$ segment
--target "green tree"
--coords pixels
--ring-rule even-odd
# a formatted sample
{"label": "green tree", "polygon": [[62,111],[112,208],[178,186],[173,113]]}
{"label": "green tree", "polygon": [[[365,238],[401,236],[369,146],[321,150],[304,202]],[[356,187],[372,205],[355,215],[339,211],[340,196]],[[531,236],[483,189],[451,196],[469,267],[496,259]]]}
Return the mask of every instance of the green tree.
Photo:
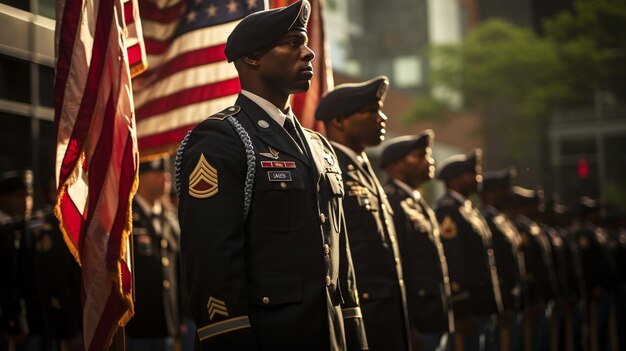
{"label": "green tree", "polygon": [[433,63],[432,82],[433,87],[446,87],[456,90],[463,96],[464,107],[480,111],[492,104],[506,104],[512,107],[513,113],[525,117],[535,117],[545,115],[552,103],[568,95],[568,86],[561,79],[565,73],[556,49],[551,41],[537,36],[530,30],[518,27],[499,19],[493,19],[483,23],[470,32],[466,39],[459,45],[436,46],[431,49],[431,58]]}
{"label": "green tree", "polygon": [[626,0],[579,0],[575,3],[573,12],[566,11],[544,22],[544,26],[547,37],[553,42],[564,65],[564,70],[568,73],[563,77],[571,92],[567,103],[588,103],[595,92],[600,91],[611,93],[622,101],[626,100]]}

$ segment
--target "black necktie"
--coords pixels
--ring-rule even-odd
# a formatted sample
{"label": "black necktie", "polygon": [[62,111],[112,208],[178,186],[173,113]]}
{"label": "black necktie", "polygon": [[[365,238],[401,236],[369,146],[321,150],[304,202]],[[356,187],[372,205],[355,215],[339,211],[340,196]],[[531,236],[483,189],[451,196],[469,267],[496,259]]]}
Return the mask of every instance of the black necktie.
{"label": "black necktie", "polygon": [[304,144],[298,133],[294,124],[291,118],[286,118],[283,126],[284,128],[300,148],[303,154],[306,154],[305,147],[304,149]]}

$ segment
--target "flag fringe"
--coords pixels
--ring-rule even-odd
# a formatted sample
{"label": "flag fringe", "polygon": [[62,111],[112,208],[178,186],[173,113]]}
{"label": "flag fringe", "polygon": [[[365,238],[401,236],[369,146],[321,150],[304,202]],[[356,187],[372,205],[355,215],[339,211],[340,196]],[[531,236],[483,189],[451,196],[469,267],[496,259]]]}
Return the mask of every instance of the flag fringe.
{"label": "flag fringe", "polygon": [[63,238],[67,246],[78,265],[82,268],[82,262],[80,258],[80,254],[78,250],[77,243],[74,242],[71,237],[63,219],[63,215],[60,207],[62,199],[65,194],[68,187],[76,183],[79,172],[79,167],[81,167],[85,159],[85,153],[83,151],[70,175],[62,185],[60,183],[55,202],[54,212],[59,222],[59,228],[63,234]]}

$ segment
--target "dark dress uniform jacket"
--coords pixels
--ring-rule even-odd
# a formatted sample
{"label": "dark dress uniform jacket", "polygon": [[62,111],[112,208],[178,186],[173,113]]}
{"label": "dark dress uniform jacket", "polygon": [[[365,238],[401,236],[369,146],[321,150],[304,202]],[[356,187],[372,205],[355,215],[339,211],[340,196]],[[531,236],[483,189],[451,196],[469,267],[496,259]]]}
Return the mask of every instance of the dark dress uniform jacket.
{"label": "dark dress uniform jacket", "polygon": [[440,231],[436,216],[422,197],[417,198],[399,186],[394,181],[389,181],[384,188],[394,213],[394,223],[398,239],[404,273],[411,324],[421,333],[439,333],[453,331],[454,322],[451,306],[449,301],[451,296],[447,263],[440,237]]}
{"label": "dark dress uniform jacket", "polygon": [[[37,272],[33,257],[33,240],[29,228],[29,223],[23,219],[5,218],[4,220],[0,219],[0,270],[2,282],[0,286],[0,324],[1,330],[9,335],[27,334],[33,336],[45,334],[45,328],[42,309],[39,299],[37,285]],[[4,217],[0,212],[0,218]]]}
{"label": "dark dress uniform jacket", "polygon": [[554,299],[555,295],[555,287],[556,281],[550,254],[550,244],[549,239],[538,224],[525,216],[517,216],[514,222],[519,232],[522,236],[522,249],[526,266],[526,280],[528,288],[527,301],[531,304],[540,304]]}
{"label": "dark dress uniform jacket", "polygon": [[508,310],[520,311],[522,307],[522,298],[523,284],[522,279],[525,275],[525,267],[523,254],[521,250],[522,238],[512,222],[495,208],[491,206],[487,206],[481,211],[491,230],[498,274],[502,290],[502,297],[503,307]]}
{"label": "dark dress uniform jacket", "polygon": [[455,318],[466,319],[473,315],[489,315],[501,311],[502,305],[500,288],[496,270],[491,234],[488,226],[478,209],[474,208],[469,200],[462,202],[448,192],[436,202],[436,214],[441,227],[441,235],[450,273],[453,305]]}
{"label": "dark dress uniform jacket", "polygon": [[[133,203],[133,240],[134,262],[135,302],[135,313],[126,328],[129,338],[161,338],[177,336],[180,323],[179,282],[179,231],[175,213],[164,206],[160,214],[153,215],[145,212],[135,199]],[[160,224],[160,228],[155,228],[153,220]]]}
{"label": "dark dress uniform jacket", "polygon": [[393,213],[383,189],[368,164],[368,170],[357,164],[353,159],[339,148],[335,148],[346,186],[346,195],[344,203],[349,240],[353,258],[364,321],[370,348],[375,351],[382,350],[406,350],[410,347],[409,336],[409,321],[399,248],[393,222]]}
{"label": "dark dress uniform jacket", "polygon": [[82,332],[81,277],[81,270],[64,241],[62,233],[59,228],[59,223],[51,208],[37,211],[31,217],[29,225],[32,238],[32,249],[33,264],[36,274],[36,284],[46,329],[53,340],[58,340],[75,337]]}
{"label": "dark dress uniform jacket", "polygon": [[[358,305],[342,209],[343,183],[336,159],[328,141],[313,131],[304,130],[296,123],[310,158],[302,154],[289,134],[260,107],[245,96],[240,95],[235,106],[207,119],[195,127],[187,139],[181,163],[181,188],[179,212],[184,276],[188,286],[190,309],[196,323],[203,350],[334,350],[347,349],[363,349],[367,348]],[[252,143],[256,160],[250,213],[244,222],[244,181],[247,169],[246,152],[239,135],[225,118],[235,118],[248,133]],[[214,171],[214,195],[207,198],[191,197],[189,178],[202,156]]]}
{"label": "dark dress uniform jacket", "polygon": [[579,249],[582,269],[588,296],[594,289],[599,288],[610,290],[613,285],[614,269],[608,249],[609,240],[604,230],[590,222],[583,222],[575,231]]}

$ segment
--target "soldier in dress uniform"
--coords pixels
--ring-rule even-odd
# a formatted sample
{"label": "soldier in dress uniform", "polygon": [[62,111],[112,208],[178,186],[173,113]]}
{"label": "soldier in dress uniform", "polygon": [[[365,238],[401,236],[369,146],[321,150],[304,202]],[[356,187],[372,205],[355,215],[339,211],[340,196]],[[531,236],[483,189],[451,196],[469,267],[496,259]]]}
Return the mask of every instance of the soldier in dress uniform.
{"label": "soldier in dress uniform", "polygon": [[82,327],[81,272],[80,268],[65,242],[52,206],[55,200],[56,192],[55,183],[52,179],[48,184],[46,195],[49,202],[47,206],[34,211],[29,221],[29,231],[32,238],[32,245],[31,254],[35,273],[36,287],[43,314],[43,318],[48,335],[61,351],[76,351],[83,350]]}
{"label": "soldier in dress uniform", "polygon": [[175,176],[180,198],[179,212],[183,269],[189,295],[190,308],[198,329],[199,348],[209,350],[367,350],[367,343],[357,295],[342,207],[344,190],[342,175],[330,143],[317,132],[301,128],[289,105],[290,94],[308,91],[313,72],[311,62],[315,55],[307,46],[306,26],[311,6],[307,1],[299,1],[287,7],[254,13],[243,19],[228,37],[225,54],[229,62],[234,62],[243,89],[234,106],[207,118],[193,129],[181,143],[175,162]]}
{"label": "soldier in dress uniform", "polygon": [[366,147],[379,145],[384,138],[386,116],[381,112],[389,82],[386,77],[381,76],[362,83],[340,85],[323,96],[316,111],[315,119],[323,121],[328,136],[337,154],[339,164],[346,186],[346,196],[343,204],[365,324],[369,345],[372,350],[410,350],[408,314],[399,248],[393,223],[392,210],[382,187],[364,151]]}
{"label": "soldier in dress uniform", "polygon": [[611,307],[611,300],[614,286],[615,268],[609,249],[609,239],[606,233],[600,225],[602,207],[597,201],[587,197],[580,198],[578,217],[579,221],[575,226],[574,230],[579,246],[581,261],[587,292],[587,296],[589,335],[589,347],[591,351],[609,349],[609,311]]}
{"label": "soldier in dress uniform", "polygon": [[9,349],[18,348],[29,350],[42,348],[50,346],[45,336],[44,324],[36,287],[36,272],[33,264],[32,253],[32,238],[29,229],[29,222],[32,210],[32,170],[12,171],[3,173],[0,178],[0,278],[3,282],[0,286],[0,328],[2,333],[6,335]]}
{"label": "soldier in dress uniform", "polygon": [[478,350],[482,347],[493,350],[495,341],[494,331],[496,316],[503,310],[501,293],[494,254],[491,231],[480,211],[472,204],[468,197],[477,192],[482,181],[481,160],[482,150],[478,149],[464,155],[454,155],[445,160],[439,168],[437,178],[445,182],[446,192],[436,203],[436,214],[441,227],[441,235],[450,273],[452,293],[453,307],[457,324],[455,342],[456,349],[463,345],[465,350]]}
{"label": "soldier in dress uniform", "polygon": [[521,329],[522,307],[523,278],[525,274],[525,266],[523,254],[521,250],[522,238],[512,222],[506,216],[503,212],[508,203],[510,196],[511,182],[517,173],[513,167],[498,171],[488,171],[484,173],[481,195],[483,207],[481,211],[487,222],[492,233],[497,269],[502,291],[502,299],[504,311],[500,316],[498,323],[498,328],[500,336],[500,350],[521,350]]}
{"label": "soldier in dress uniform", "polygon": [[561,331],[559,347],[568,350],[574,349],[576,344],[580,344],[580,329],[576,322],[577,316],[584,294],[584,280],[578,247],[575,237],[569,228],[571,224],[572,216],[568,209],[554,198],[546,204],[544,215],[545,224],[551,228],[548,232],[552,243],[554,259],[559,261],[555,263],[556,274],[560,290],[560,308],[562,315]]}
{"label": "soldier in dress uniform", "polygon": [[387,173],[388,181],[384,188],[394,213],[394,225],[396,229],[406,286],[413,345],[419,345],[422,351],[446,349],[449,333],[454,331],[454,319],[450,301],[451,293],[447,263],[441,242],[439,225],[434,212],[427,203],[419,190],[422,185],[434,177],[435,170],[432,149],[434,132],[428,129],[420,134],[395,138],[389,141],[382,152],[379,164]]}
{"label": "soldier in dress uniform", "polygon": [[524,315],[525,333],[524,341],[530,344],[523,346],[537,350],[545,350],[549,344],[549,333],[546,317],[546,310],[550,308],[556,296],[557,283],[552,261],[550,239],[535,220],[537,218],[540,206],[543,206],[543,191],[527,189],[517,186],[513,186],[509,206],[512,219],[522,237],[522,247],[526,268],[527,295],[525,300],[525,311]]}
{"label": "soldier in dress uniform", "polygon": [[139,186],[133,201],[133,266],[135,298],[135,314],[126,327],[129,350],[172,350],[175,339],[180,335],[179,268],[179,239],[180,231],[175,211],[165,199],[169,192],[171,181],[169,170],[169,158],[160,157],[142,162],[139,167]]}
{"label": "soldier in dress uniform", "polygon": [[626,213],[623,209],[612,207],[605,213],[604,220],[605,229],[609,235],[614,246],[615,244],[614,252],[616,272],[616,288],[615,299],[616,329],[617,341],[619,346],[619,350],[626,350],[626,225]]}

